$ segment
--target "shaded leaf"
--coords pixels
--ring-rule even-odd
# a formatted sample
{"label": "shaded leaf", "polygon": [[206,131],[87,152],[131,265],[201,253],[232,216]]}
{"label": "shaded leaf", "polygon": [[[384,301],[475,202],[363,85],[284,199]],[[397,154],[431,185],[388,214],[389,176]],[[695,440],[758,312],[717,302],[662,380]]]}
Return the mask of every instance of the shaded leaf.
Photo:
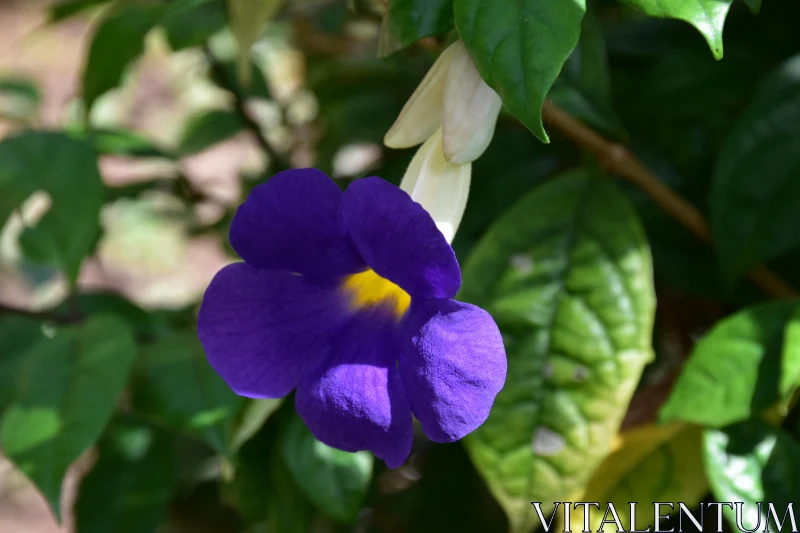
{"label": "shaded leaf", "polygon": [[232,451],[237,451],[251,438],[255,435],[271,415],[281,406],[283,399],[248,399],[244,407],[239,414],[235,424],[231,445]]}
{"label": "shaded leaf", "polygon": [[722,270],[729,282],[733,281],[752,267],[781,255],[800,246],[800,233],[794,230],[800,223],[800,180],[796,179],[800,171],[800,153],[796,148],[800,138],[800,54],[788,61],[764,81],[750,105],[738,119],[720,151],[714,175],[710,200],[710,223]]}
{"label": "shaded leaf", "polygon": [[52,23],[64,20],[91,8],[104,4],[109,4],[112,0],[68,0],[64,1],[60,1],[48,9],[48,20]]}
{"label": "shaded leaf", "polygon": [[14,396],[0,424],[0,448],[35,483],[47,500],[56,517],[60,516],[59,506],[62,480],[69,466],[98,439],[111,416],[135,358],[135,344],[131,333],[124,323],[112,317],[95,316],[80,326],[59,328],[51,338],[42,339],[28,349],[15,380]]}
{"label": "shaded leaf", "polygon": [[492,314],[504,335],[509,367],[507,380],[486,423],[465,439],[473,461],[508,514],[514,532],[527,531],[539,522],[530,501],[561,502],[586,483],[593,470],[605,457],[645,364],[652,359],[651,339],[654,315],[654,296],[650,255],[642,229],[631,207],[610,182],[575,171],[544,184],[521,199],[490,228],[467,261],[460,299],[480,305]]}
{"label": "shaded leaf", "polygon": [[701,33],[708,43],[712,52],[717,59],[721,59],[723,55],[723,47],[722,36],[725,19],[731,6],[732,0],[624,0],[628,3],[640,9],[650,16],[679,19],[691,24]]}
{"label": "shaded leaf", "polygon": [[134,410],[172,429],[184,431],[200,438],[218,452],[226,455],[230,453],[233,439],[233,421],[245,402],[244,398],[237,396],[214,371],[206,360],[202,346],[195,334],[186,332],[173,334],[141,348],[135,372]]}
{"label": "shaded leaf", "polygon": [[83,259],[93,248],[99,228],[99,214],[103,199],[103,186],[92,147],[86,142],[74,140],[60,133],[28,132],[3,140],[0,144],[0,189],[3,193],[0,197],[0,224],[4,223],[13,210],[32,194],[39,190],[47,191],[52,199],[52,206],[38,223],[39,239],[45,237],[49,242],[38,246],[55,255],[56,261],[70,282],[75,282]]}
{"label": "shaded leaf", "polygon": [[185,156],[200,152],[241,132],[246,127],[239,115],[232,111],[222,110],[213,110],[196,115],[190,118],[182,134],[179,151]]}
{"label": "shaded leaf", "polygon": [[337,520],[347,523],[354,520],[361,509],[371,478],[373,463],[373,455],[369,452],[349,453],[332,448],[318,441],[299,417],[295,417],[286,424],[281,439],[281,449],[284,460],[296,483],[309,499],[328,515]]}
{"label": "shaded leaf", "polygon": [[165,519],[167,504],[170,500],[173,477],[173,454],[172,441],[166,432],[152,427],[127,421],[119,421],[110,427],[98,447],[99,458],[90,473],[82,480],[75,509],[77,530],[81,533],[146,533],[155,532]]}
{"label": "shaded leaf", "polygon": [[164,10],[163,6],[142,4],[122,4],[101,21],[92,39],[83,73],[83,96],[86,110],[88,115],[96,99],[109,90],[117,86],[127,66],[143,52],[144,38],[160,20]]}
{"label": "shaded leaf", "polygon": [[173,1],[168,5],[161,25],[165,29],[169,43],[174,52],[185,48],[202,46],[215,34],[224,28],[227,21],[227,16],[225,0],[186,0],[183,6],[178,6],[179,2]]}
{"label": "shaded leaf", "polygon": [[721,321],[702,339],[696,344],[668,400],[661,410],[660,417],[663,421],[681,420],[711,427],[721,427],[759,414],[780,401],[779,384],[786,325],[797,309],[797,301],[780,301],[763,304],[743,310]]}
{"label": "shaded leaf", "polygon": [[391,0],[382,24],[378,45],[378,57],[384,57],[404,48],[425,37],[446,33],[453,28],[453,0]]}
{"label": "shaded leaf", "polygon": [[557,1],[542,0],[454,0],[455,21],[459,33],[484,80],[499,94],[505,106],[543,142],[550,142],[542,124],[541,110],[544,100],[566,60],[578,43],[586,0]]}
{"label": "shaded leaf", "polygon": [[[753,419],[719,430],[709,429],[704,432],[704,458],[708,477],[717,502],[739,502],[743,504],[740,511],[742,524],[749,530],[766,531],[769,509],[768,503],[773,506],[779,521],[783,518],[789,504],[800,501],[800,484],[796,474],[800,469],[800,444],[788,434],[779,428],[769,426],[761,421]],[[724,514],[736,528],[736,511],[723,506]],[[770,520],[770,526],[780,531],[774,521]],[[792,524],[787,518],[783,529]],[[759,510],[758,502],[764,504]]]}
{"label": "shaded leaf", "polygon": [[19,386],[16,382],[19,370],[24,361],[27,350],[33,345],[44,338],[42,322],[25,317],[11,316],[0,317],[0,414],[13,399],[15,392]]}

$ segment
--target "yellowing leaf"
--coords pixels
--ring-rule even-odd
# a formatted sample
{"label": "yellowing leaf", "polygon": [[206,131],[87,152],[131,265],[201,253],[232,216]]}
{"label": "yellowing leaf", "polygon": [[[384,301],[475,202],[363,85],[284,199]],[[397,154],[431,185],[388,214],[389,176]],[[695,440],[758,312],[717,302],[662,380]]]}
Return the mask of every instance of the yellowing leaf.
{"label": "yellowing leaf", "polygon": [[231,30],[238,44],[238,55],[237,59],[240,82],[245,86],[249,85],[251,80],[250,53],[251,47],[257,40],[264,26],[277,12],[281,6],[283,0],[228,0],[230,23]]}

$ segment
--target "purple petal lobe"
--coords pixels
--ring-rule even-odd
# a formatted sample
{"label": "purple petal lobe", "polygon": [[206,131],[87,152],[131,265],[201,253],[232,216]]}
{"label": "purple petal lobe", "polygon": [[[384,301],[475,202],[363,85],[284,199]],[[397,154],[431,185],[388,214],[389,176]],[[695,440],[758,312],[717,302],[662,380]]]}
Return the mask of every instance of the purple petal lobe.
{"label": "purple petal lobe", "polygon": [[244,263],[236,263],[225,267],[216,274],[205,294],[198,318],[198,333],[210,364],[237,394],[254,398],[278,398],[287,395],[298,383],[303,373],[326,356],[331,339],[349,318],[346,303],[338,288],[314,285],[298,275],[286,272],[258,270]]}
{"label": "purple petal lobe", "polygon": [[452,300],[438,299],[412,303],[410,313],[403,329],[405,337],[399,367],[413,413],[418,418],[425,433],[432,440],[438,442],[451,442],[460,439],[481,425],[487,418],[495,398],[504,385],[507,369],[507,362],[501,335],[491,316],[485,311],[473,305]]}
{"label": "purple petal lobe", "polygon": [[397,348],[391,327],[391,318],[374,313],[361,312],[343,330],[331,347],[330,359],[302,378],[296,397],[296,409],[314,435],[325,444],[346,451],[370,450],[378,457],[384,460],[389,468],[396,468],[402,465],[409,455],[413,438],[413,430],[411,412],[396,365]]}
{"label": "purple petal lobe", "polygon": [[358,250],[368,265],[381,276],[397,284],[414,298],[450,298],[456,294],[461,284],[461,274],[454,252],[434,223],[430,215],[403,190],[377,177],[371,177],[354,181],[344,193],[342,208],[343,217]]}
{"label": "purple petal lobe", "polygon": [[246,200],[238,209],[231,225],[230,238],[231,245],[248,264],[258,269],[281,270],[317,276],[340,276],[362,271],[365,267],[354,246],[341,217],[342,194],[336,184],[323,173],[315,169],[292,169],[277,174],[265,183],[255,187]]}

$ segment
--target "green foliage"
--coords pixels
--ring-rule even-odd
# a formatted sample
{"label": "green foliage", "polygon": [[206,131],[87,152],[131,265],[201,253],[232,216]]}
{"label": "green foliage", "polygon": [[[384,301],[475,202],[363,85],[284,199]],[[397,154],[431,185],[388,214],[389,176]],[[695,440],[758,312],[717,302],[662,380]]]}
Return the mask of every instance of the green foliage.
{"label": "green foliage", "polygon": [[[76,533],[232,532],[307,533],[532,532],[540,523],[532,501],[541,501],[546,519],[557,501],[613,502],[623,525],[630,526],[629,502],[638,502],[636,529],[652,527],[654,502],[736,501],[745,504],[743,527],[763,529],[768,510],[757,502],[772,502],[781,520],[786,504],[800,500],[800,403],[800,236],[800,65],[795,28],[800,12],[795,0],[191,0],[68,0],[10,3],[11,20],[47,20],[0,58],[0,453],[37,488],[59,520],[74,522]],[[508,377],[485,423],[459,443],[432,443],[417,429],[411,457],[394,471],[366,451],[346,453],[318,441],[295,412],[294,398],[260,399],[238,397],[210,367],[196,333],[196,317],[212,268],[237,259],[228,238],[232,217],[248,192],[284,167],[315,166],[335,177],[340,187],[369,174],[399,184],[415,151],[382,147],[385,135],[439,53],[460,38],[481,76],[504,104],[490,146],[472,165],[469,198],[453,246],[464,275],[459,299],[486,308],[501,329],[508,358]],[[80,471],[73,507],[61,509],[63,479],[75,465]],[[583,514],[574,508],[566,525],[561,506],[549,531],[583,531]],[[117,217],[134,201],[148,206],[147,216]],[[82,65],[77,91],[55,91],[71,86],[69,65]],[[61,45],[63,38],[88,34],[84,47]],[[729,531],[738,530],[735,511],[724,509]],[[603,513],[592,513],[591,530],[599,529]],[[0,29],[0,49],[8,50],[8,37]]]}
{"label": "green foliage", "polygon": [[541,109],[548,92],[555,81],[564,63],[577,44],[581,30],[581,23],[586,9],[584,0],[573,0],[566,2],[554,2],[546,0],[454,0],[456,27],[483,78],[501,97],[505,106],[543,142],[550,142],[542,122]]}
{"label": "green foliage", "polygon": [[562,501],[585,484],[590,474],[606,454],[644,365],[653,358],[650,346],[654,308],[649,251],[636,215],[610,182],[581,172],[564,175],[528,194],[496,221],[473,251],[464,271],[464,283],[459,297],[488,309],[504,333],[509,369],[505,387],[498,396],[488,421],[466,439],[472,459],[509,515],[513,531],[528,531],[538,522],[530,501]]}

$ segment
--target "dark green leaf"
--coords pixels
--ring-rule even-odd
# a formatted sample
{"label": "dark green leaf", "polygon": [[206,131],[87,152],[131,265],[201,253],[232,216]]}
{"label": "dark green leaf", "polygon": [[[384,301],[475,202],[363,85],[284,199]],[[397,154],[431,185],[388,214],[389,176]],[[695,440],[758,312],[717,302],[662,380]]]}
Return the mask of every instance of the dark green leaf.
{"label": "dark green leaf", "polygon": [[688,22],[698,29],[708,43],[715,57],[719,60],[723,55],[723,46],[722,37],[724,22],[733,0],[624,0],[628,3],[640,9],[650,16],[679,19]]}
{"label": "dark green leaf", "polygon": [[0,317],[0,414],[13,399],[14,393],[18,387],[16,381],[20,366],[24,361],[25,353],[30,347],[43,338],[42,323],[36,320],[23,317],[11,316]]}
{"label": "dark green leaf", "polygon": [[165,518],[166,506],[171,496],[171,487],[173,479],[173,451],[171,438],[164,431],[151,427],[126,421],[119,421],[111,426],[98,446],[99,459],[91,471],[81,483],[75,508],[77,531],[81,533],[154,533]]}
{"label": "dark green leaf", "polygon": [[794,230],[800,225],[800,160],[800,152],[796,149],[800,138],[800,56],[795,56],[764,81],[753,101],[737,121],[719,154],[710,200],[710,221],[715,242],[720,258],[720,264],[728,281],[732,281],[754,266],[783,254],[800,246],[800,233]]}
{"label": "dark green leaf", "polygon": [[234,425],[234,432],[231,445],[232,451],[237,451],[245,443],[256,434],[270,416],[281,406],[283,399],[248,399],[244,407],[240,412]]}
{"label": "dark green leaf", "polygon": [[437,35],[450,31],[453,27],[453,0],[391,0],[386,14],[383,21],[378,47],[378,56],[384,57],[404,48],[425,37]]}
{"label": "dark green leaf", "polygon": [[49,9],[49,14],[48,18],[51,23],[58,22],[71,17],[84,11],[90,8],[109,3],[113,0],[65,0],[57,3]]}
{"label": "dark green leaf", "polygon": [[112,317],[95,316],[80,326],[59,328],[51,338],[42,339],[27,350],[15,380],[14,396],[0,424],[0,448],[36,484],[46,498],[56,516],[60,516],[59,505],[62,479],[71,463],[99,438],[115,407],[118,398],[126,382],[135,357],[135,344],[131,333],[124,323]]}
{"label": "dark green leaf", "polygon": [[712,427],[720,427],[758,415],[779,402],[779,383],[786,325],[797,308],[797,301],[781,301],[759,305],[743,310],[720,322],[696,345],[660,415],[664,421],[677,419]]}
{"label": "dark green leaf", "polygon": [[188,0],[180,11],[175,6],[177,2],[170,3],[167,8],[162,25],[166,31],[171,48],[175,51],[205,45],[208,39],[223,28],[227,22],[227,18],[224,0]]}
{"label": "dark green leaf", "polygon": [[101,154],[145,157],[159,157],[170,158],[171,154],[158,147],[147,137],[134,131],[125,129],[99,128],[86,131],[73,131],[69,134],[75,138],[85,139],[94,145],[96,151]]}
{"label": "dark green leaf", "polygon": [[109,90],[117,86],[127,66],[141,54],[143,50],[145,37],[159,21],[163,13],[163,6],[151,5],[125,4],[101,21],[93,37],[83,73],[83,95],[86,112],[90,112],[96,99]]}
{"label": "dark green leaf", "polygon": [[318,441],[299,417],[295,417],[287,423],[281,438],[281,448],[285,462],[295,481],[308,498],[324,512],[335,519],[346,523],[354,521],[361,509],[371,478],[373,462],[373,455],[369,452],[349,453],[332,448]]}
{"label": "dark green leaf", "polygon": [[550,142],[542,124],[542,105],[562,66],[578,43],[585,6],[585,0],[558,1],[546,0],[454,0],[456,26],[461,37],[484,80],[499,94],[505,106],[543,142]]}
{"label": "dark green leaf", "polygon": [[491,313],[503,333],[508,359],[508,377],[487,422],[465,440],[474,463],[509,516],[512,532],[527,532],[539,521],[530,501],[563,501],[580,489],[607,453],[645,364],[652,359],[651,339],[655,306],[650,255],[642,228],[631,207],[610,182],[575,171],[546,183],[522,198],[489,229],[466,263],[460,299],[479,305]]}
{"label": "dark green leaf", "polygon": [[198,153],[243,131],[246,127],[240,116],[233,111],[219,110],[204,112],[189,119],[181,138],[179,151],[184,156]]}
{"label": "dark green leaf", "polygon": [[[781,528],[769,516],[769,505],[773,506],[779,521],[784,518],[787,506],[800,500],[800,483],[796,474],[800,469],[800,444],[784,431],[770,426],[759,420],[749,420],[720,430],[707,429],[704,435],[704,449],[706,470],[716,502],[741,502],[742,525],[748,530],[768,531],[766,520],[770,520],[770,530],[777,531],[786,530],[793,523],[788,518]],[[735,512],[727,507],[723,507],[726,516],[736,528]]]}
{"label": "dark green leaf", "polygon": [[15,208],[36,191],[43,190],[50,194],[52,206],[36,226],[40,231],[37,239],[45,235],[51,240],[47,246],[39,242],[37,249],[49,250],[57,256],[57,262],[69,281],[74,283],[85,255],[92,250],[99,227],[99,213],[103,200],[103,186],[92,147],[88,143],[75,140],[58,133],[29,132],[4,140],[0,145],[0,209],[0,223],[4,222]]}
{"label": "dark green leaf", "polygon": [[141,348],[135,375],[134,408],[137,413],[144,415],[168,427],[187,432],[202,439],[218,452],[224,454],[230,453],[233,436],[233,421],[244,404],[244,398],[237,396],[214,371],[208,363],[196,333],[177,333]]}
{"label": "dark green leaf", "polygon": [[743,0],[744,2],[748,7],[754,14],[758,14],[760,12],[761,8],[761,0]]}

